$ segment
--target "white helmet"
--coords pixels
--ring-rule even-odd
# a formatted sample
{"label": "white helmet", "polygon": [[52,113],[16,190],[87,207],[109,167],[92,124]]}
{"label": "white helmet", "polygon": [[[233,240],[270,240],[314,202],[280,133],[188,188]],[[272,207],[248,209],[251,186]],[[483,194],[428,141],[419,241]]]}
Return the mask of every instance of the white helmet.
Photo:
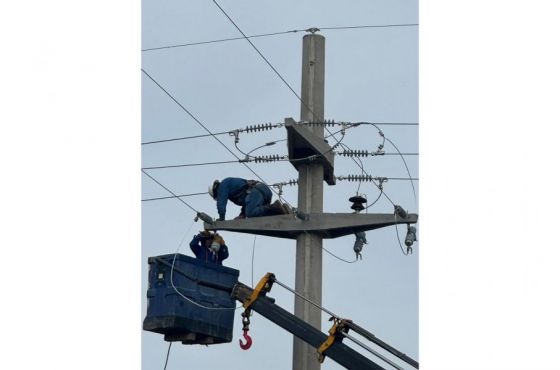
{"label": "white helmet", "polygon": [[217,253],[219,250],[221,246],[219,242],[215,241],[214,240],[211,244],[210,248],[212,252]]}
{"label": "white helmet", "polygon": [[208,188],[208,192],[210,196],[214,199],[218,198],[217,197],[217,193],[216,190],[220,183],[220,181],[216,179],[213,182]]}

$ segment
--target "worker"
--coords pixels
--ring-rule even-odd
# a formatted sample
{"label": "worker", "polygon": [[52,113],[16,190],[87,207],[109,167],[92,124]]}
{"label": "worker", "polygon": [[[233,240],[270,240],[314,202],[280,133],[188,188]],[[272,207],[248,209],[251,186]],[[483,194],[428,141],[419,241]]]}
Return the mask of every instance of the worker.
{"label": "worker", "polygon": [[236,219],[248,217],[247,218],[290,213],[289,208],[278,200],[271,204],[272,192],[266,184],[252,180],[247,180],[240,178],[229,177],[220,181],[215,179],[209,187],[208,192],[217,203],[217,208],[219,216],[219,220],[225,220],[227,202],[228,200],[241,207],[241,213]]}
{"label": "worker", "polygon": [[222,237],[217,233],[212,233],[205,230],[194,236],[190,243],[190,247],[196,258],[212,264],[222,265],[222,261],[229,257],[228,249]]}

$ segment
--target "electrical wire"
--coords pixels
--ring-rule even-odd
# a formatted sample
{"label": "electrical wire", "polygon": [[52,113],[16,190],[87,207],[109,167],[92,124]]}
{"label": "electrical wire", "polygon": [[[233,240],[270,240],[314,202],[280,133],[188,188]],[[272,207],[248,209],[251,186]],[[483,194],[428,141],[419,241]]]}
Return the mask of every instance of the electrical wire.
{"label": "electrical wire", "polygon": [[146,171],[142,169],[142,172],[151,179],[163,188],[188,207],[196,213],[198,214],[199,212],[194,208],[182,199],[179,197],[169,189],[162,184],[153,177],[146,172]]}
{"label": "electrical wire", "polygon": [[194,166],[213,165],[219,164],[236,163],[240,163],[239,159],[238,161],[223,161],[213,162],[197,163],[189,164],[169,165],[162,166],[144,167],[141,169],[145,170],[164,169],[169,168],[190,167]]}
{"label": "electrical wire", "polygon": [[256,237],[257,237],[255,234],[254,238],[252,250],[251,269],[251,286],[253,289],[254,285],[254,261],[255,251]]}
{"label": "electrical wire", "polygon": [[406,161],[404,157],[401,153],[399,149],[397,147],[391,140],[387,138],[387,140],[395,149],[399,153],[404,164],[407,172],[409,176],[414,196],[415,202],[416,205],[417,201],[416,192],[415,190],[414,183],[413,183],[411,174]]}
{"label": "electrical wire", "polygon": [[[216,140],[229,152],[238,160],[241,161],[241,159],[228,147],[219,139],[199,120],[193,114],[171,95],[168,91],[143,69],[141,69],[144,74],[151,80],[170,98],[184,111],[196,122]],[[280,199],[286,203],[291,206],[290,203],[283,198],[277,193],[275,189],[270,187],[256,172],[245,163],[241,162],[244,166],[248,169],[264,184],[270,188],[274,192],[278,195]]]}
{"label": "electrical wire", "polygon": [[194,136],[182,137],[167,139],[158,140],[145,142],[142,142],[141,145],[145,145],[161,143],[169,142],[174,141],[184,140],[198,138],[206,137],[216,135],[220,135],[229,134],[229,131],[224,131],[226,132],[221,132],[208,134],[196,135]]}
{"label": "electrical wire", "polygon": [[167,199],[172,199],[178,197],[185,197],[203,195],[208,194],[208,192],[201,192],[199,193],[195,193],[178,195],[174,196],[163,197],[153,198],[143,199],[141,200],[142,202]]}
{"label": "electrical wire", "polygon": [[[157,47],[142,49],[141,52],[149,51],[174,48],[189,46],[208,44],[215,43],[245,39],[245,37],[234,37],[232,38],[227,38],[207,41],[178,44],[166,46]],[[279,35],[291,33],[303,32],[306,30],[291,30],[289,31],[284,31],[271,33],[261,34],[246,36],[248,38],[255,38]]]}
{"label": "electrical wire", "polygon": [[[205,134],[185,137],[181,137],[166,139],[143,142],[142,141],[141,145],[146,145],[162,143],[191,139],[206,137],[214,135],[222,135],[229,134],[233,131],[223,131],[225,132],[220,132],[209,134]],[[375,124],[380,125],[418,125],[418,123],[390,123],[378,122]],[[353,125],[345,128],[346,129],[353,127],[357,127]],[[333,136],[332,134],[324,138],[327,138]],[[284,141],[288,139],[276,140],[278,141]],[[345,129],[340,130],[335,132],[335,134]]]}
{"label": "electrical wire", "polygon": [[368,209],[372,206],[378,202],[381,197],[381,196],[383,193],[384,192],[380,191],[378,196],[375,201],[374,201],[365,207],[364,210],[367,210]]}
{"label": "electrical wire", "polygon": [[[297,98],[301,103],[312,115],[315,119],[319,120],[317,115],[313,111],[302,99],[289,84],[277,70],[260,51],[251,41],[222,7],[218,4],[216,0],[212,0],[213,2],[228,19],[234,26],[244,37],[247,41],[276,74],[281,80],[288,88]],[[326,126],[325,129],[332,135],[334,134]],[[352,157],[353,161],[359,166],[358,162]],[[359,26],[354,28],[360,27],[365,28],[365,26]],[[338,29],[342,29],[342,27],[338,27]],[[361,167],[363,172],[363,164]],[[305,31],[311,31],[311,29]]]}
{"label": "electrical wire", "polygon": [[270,62],[251,41],[222,7],[218,4],[216,0],[212,0],[213,2],[243,36],[247,41],[276,74],[283,82],[288,88],[298,99],[304,107],[305,107],[312,113],[314,117],[317,117],[313,112],[296,92],[284,78]]}
{"label": "electrical wire", "polygon": [[396,234],[401,251],[405,256],[409,254],[407,249],[406,253],[404,250],[399,236],[397,224],[397,214],[395,211],[395,226]]}
{"label": "electrical wire", "polygon": [[[298,99],[305,108],[307,108],[312,115],[317,118],[317,116],[294,90],[278,71],[251,41],[222,7],[218,4],[216,0],[212,0],[213,2],[243,36],[247,41],[276,74],[281,80]],[[209,130],[185,108],[146,72],[142,69],[143,72],[157,85],[198,123],[207,131],[211,134]],[[211,135],[219,142],[233,155],[239,160],[240,160],[233,152],[214,135]],[[366,26],[353,26],[351,27],[329,27],[332,29],[366,28]],[[363,164],[360,165],[352,156],[353,161],[360,167],[364,174]],[[266,184],[253,170],[244,163],[243,164]],[[278,194],[273,187],[272,190],[278,195],[280,199],[284,200],[279,193]],[[333,133],[326,127],[325,127],[332,137]],[[384,192],[383,192],[390,202],[394,204]],[[336,145],[341,145],[340,140]],[[357,187],[359,192],[360,183]],[[285,203],[290,203],[285,201]]]}
{"label": "electrical wire", "polygon": [[326,249],[327,248],[322,247],[323,250],[332,256],[341,261],[349,264],[354,263],[358,261],[358,259],[351,261],[346,260],[338,256],[337,256],[333,253]]}
{"label": "electrical wire", "polygon": [[350,26],[328,27],[322,27],[318,29],[320,30],[334,30],[349,29],[353,29],[374,28],[379,28],[398,27],[402,27],[419,26],[419,24],[417,23],[412,23],[408,24],[399,24],[377,25],[370,25],[354,26]]}
{"label": "electrical wire", "polygon": [[164,368],[164,370],[166,370],[168,362],[171,346],[173,342],[170,341],[169,346],[167,352]]}
{"label": "electrical wire", "polygon": [[[306,29],[301,29],[269,33],[246,36],[247,37],[238,37],[226,38],[214,40],[207,41],[178,44],[142,49],[141,48],[141,52],[175,48],[207,44],[217,43],[230,41],[239,40],[247,38],[256,38],[287,34],[292,33],[304,32],[308,32],[312,29],[310,28]],[[375,25],[353,26],[331,27],[318,27],[317,30],[332,30],[355,29],[374,28],[407,27],[414,26],[418,26],[418,24],[390,24],[388,25]]]}
{"label": "electrical wire", "polygon": [[415,201],[415,205],[417,202],[417,198],[415,188],[413,183],[411,174],[405,159],[403,155],[396,145],[388,138],[384,135],[383,131],[378,127],[376,123],[370,122],[357,122],[356,125],[371,125],[375,127],[383,138],[389,142],[395,149],[401,157],[402,160],[404,164],[410,180],[412,188]]}

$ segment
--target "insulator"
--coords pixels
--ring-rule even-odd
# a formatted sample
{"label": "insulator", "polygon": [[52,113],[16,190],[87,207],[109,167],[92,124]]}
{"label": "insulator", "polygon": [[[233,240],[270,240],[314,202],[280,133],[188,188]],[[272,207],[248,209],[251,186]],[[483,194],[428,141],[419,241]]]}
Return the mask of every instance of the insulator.
{"label": "insulator", "polygon": [[271,123],[267,123],[265,124],[252,125],[246,126],[246,127],[243,131],[248,132],[263,131],[270,130],[275,127],[280,127],[277,125],[275,125]]}
{"label": "insulator", "polygon": [[399,205],[395,205],[394,207],[395,209],[395,213],[401,217],[402,218],[406,218],[408,215],[406,211],[400,206]]}
{"label": "insulator", "polygon": [[325,126],[332,127],[337,125],[341,125],[343,123],[338,123],[333,120],[325,120],[321,121],[312,121],[306,122],[308,121],[302,121],[301,124],[313,126]]}
{"label": "insulator", "polygon": [[355,241],[353,249],[357,256],[357,258],[360,254],[363,248],[363,244],[364,244],[361,240],[357,238]]}
{"label": "insulator", "polygon": [[213,219],[210,216],[203,212],[198,212],[194,220],[195,222],[199,220],[197,219],[200,219],[207,223],[212,224],[214,223]]}
{"label": "insulator", "polygon": [[411,247],[414,242],[415,240],[416,242],[416,228],[412,226],[408,226],[408,229],[407,234],[405,240],[405,244],[407,247]]}
{"label": "insulator", "polygon": [[356,235],[356,239],[354,244],[353,249],[356,254],[356,259],[362,259],[361,250],[362,252],[363,246],[364,244],[368,244],[367,243],[365,235],[365,232],[359,232],[354,235]]}
{"label": "insulator", "polygon": [[366,150],[345,150],[341,152],[338,153],[343,156],[354,157],[366,157],[370,155],[370,154],[371,153]]}
{"label": "insulator", "polygon": [[379,178],[374,177],[371,175],[349,175],[345,177],[341,176],[336,178],[339,180],[356,181],[364,182],[367,181],[372,182]]}
{"label": "insulator", "polygon": [[254,162],[258,163],[263,162],[269,162],[278,161],[282,160],[286,158],[286,156],[281,156],[277,154],[273,155],[257,156],[253,158]]}
{"label": "insulator", "polygon": [[348,199],[352,203],[351,207],[354,211],[359,212],[365,209],[364,205],[362,204],[367,202],[367,199],[361,195],[355,195]]}

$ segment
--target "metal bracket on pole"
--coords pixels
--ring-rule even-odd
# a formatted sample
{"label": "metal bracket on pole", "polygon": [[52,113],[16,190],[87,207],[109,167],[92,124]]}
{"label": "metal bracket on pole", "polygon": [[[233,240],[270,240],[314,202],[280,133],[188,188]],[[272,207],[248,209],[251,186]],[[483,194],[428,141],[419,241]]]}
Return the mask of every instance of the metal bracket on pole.
{"label": "metal bracket on pole", "polygon": [[291,239],[296,239],[301,233],[315,233],[324,238],[335,238],[360,232],[401,224],[415,224],[418,218],[418,214],[407,214],[406,218],[389,214],[366,214],[344,213],[309,213],[305,220],[289,215],[281,215],[222,221],[215,221],[211,224],[205,223],[204,228],[208,230],[221,230],[244,233]]}

